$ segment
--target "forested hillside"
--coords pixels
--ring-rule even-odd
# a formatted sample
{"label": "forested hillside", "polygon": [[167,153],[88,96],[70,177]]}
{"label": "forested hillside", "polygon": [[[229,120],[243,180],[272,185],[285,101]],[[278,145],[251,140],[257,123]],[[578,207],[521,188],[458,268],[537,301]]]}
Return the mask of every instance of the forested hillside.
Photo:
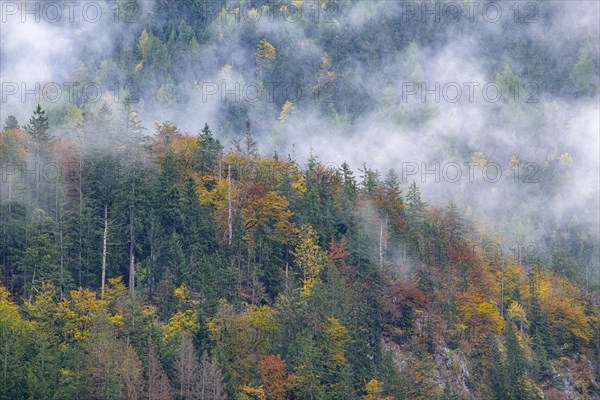
{"label": "forested hillside", "polygon": [[[429,207],[415,182],[403,193],[394,169],[383,175],[366,168],[358,178],[346,163],[338,170],[323,165],[313,156],[302,169],[292,160],[257,153],[251,124],[231,151],[225,152],[207,124],[198,135],[182,134],[172,122],[157,123],[153,137],[143,136],[135,116],[113,114],[105,107],[86,117],[77,139],[51,139],[45,113],[39,106],[25,128],[7,119],[2,136],[3,157],[11,157],[15,166],[28,159],[42,166],[39,180],[22,172],[10,174],[3,190],[3,276],[1,324],[4,398],[186,398],[380,398],[541,398],[543,392],[558,399],[565,389],[583,396],[598,396],[596,377],[598,318],[594,282],[581,289],[564,276],[565,258],[551,268],[535,256],[520,261],[500,254],[493,237],[465,221],[455,206]],[[97,147],[97,137],[110,137],[111,150]]]}
{"label": "forested hillside", "polygon": [[[118,1],[95,2],[106,16],[98,21],[20,22],[19,8],[3,8],[1,170],[0,399],[146,399],[150,400],[417,399],[600,399],[600,271],[598,235],[598,44],[596,2],[518,2],[513,5],[484,1],[481,7],[500,7],[505,18],[495,21],[478,7],[472,22],[467,14],[455,21],[443,12],[438,19],[422,7],[458,6],[463,2],[285,1]],[[496,101],[468,98],[465,83],[498,87],[506,95]],[[454,103],[436,84],[463,86],[463,97]],[[63,91],[57,102],[49,91],[25,90],[59,81]],[[42,67],[27,64],[21,53],[26,46],[36,49]],[[98,87],[98,99],[76,87]]]}

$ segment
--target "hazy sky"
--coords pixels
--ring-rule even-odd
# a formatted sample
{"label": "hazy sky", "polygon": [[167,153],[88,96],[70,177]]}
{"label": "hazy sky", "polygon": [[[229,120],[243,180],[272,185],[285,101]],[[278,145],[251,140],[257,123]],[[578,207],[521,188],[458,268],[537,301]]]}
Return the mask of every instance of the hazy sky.
{"label": "hazy sky", "polygon": [[[337,164],[347,161],[357,170],[365,162],[384,173],[392,167],[407,181],[417,179],[431,204],[443,204],[453,198],[476,215],[499,223],[516,215],[523,220],[530,216],[556,227],[598,220],[599,95],[575,100],[565,89],[557,90],[550,81],[525,81],[516,103],[506,106],[507,92],[497,101],[495,77],[507,65],[519,77],[540,66],[534,55],[523,55],[516,50],[520,42],[534,41],[537,51],[555,56],[562,68],[558,73],[568,75],[584,46],[597,67],[600,6],[596,1],[519,2],[516,9],[506,2],[487,7],[449,1],[433,14],[425,12],[429,6],[419,2],[363,1],[351,8],[343,5],[320,12],[317,33],[279,16],[272,18],[263,15],[256,21],[217,20],[209,27],[211,40],[193,58],[177,60],[179,75],[175,76],[184,100],[171,108],[136,105],[144,122],[151,129],[152,121],[170,119],[184,130],[195,134],[207,121],[227,146],[235,132],[219,132],[219,125],[232,105],[246,108],[263,152],[294,153],[300,163],[313,151],[322,161]],[[2,120],[11,112],[25,123],[36,100],[22,89],[35,90],[53,81],[68,96],[67,82],[71,82],[81,60],[103,60],[123,43],[136,46],[140,28],[136,23],[122,24],[109,2],[78,2],[72,9],[73,23],[69,19],[68,8],[62,4],[60,19],[52,7],[37,11],[42,17],[39,22],[17,2],[2,2],[1,40]],[[295,77],[303,91],[284,124],[277,121],[282,103],[268,101],[264,95],[257,103],[249,98],[259,80],[254,59],[257,41],[249,43],[249,28],[253,38],[267,38],[277,49],[277,57],[285,57],[285,76]],[[326,50],[317,39],[326,32],[361,35],[365,49],[348,54],[329,66],[334,78],[315,101],[307,82],[317,83],[319,67]],[[371,33],[381,20],[402,24],[417,21],[431,28],[429,44],[420,37],[413,38],[420,45],[393,46],[395,38]],[[348,103],[347,109],[359,113],[350,119],[342,113],[336,115],[322,102],[331,101],[343,104],[353,98],[360,104]],[[100,87],[101,99],[109,99],[114,85],[108,82],[77,82]],[[484,171],[469,164],[478,151],[492,165]],[[222,83],[230,90],[240,84],[240,98],[221,96]],[[154,15],[154,2],[141,2],[140,16]],[[518,160],[526,169],[517,174],[510,161]],[[374,64],[367,55],[378,51],[384,55]],[[142,98],[155,97],[141,86]],[[219,92],[208,95],[203,90],[219,88]],[[155,15],[153,23],[160,26],[160,16]],[[276,83],[276,91],[290,81]],[[421,84],[429,91],[424,97]],[[521,22],[514,22],[517,11]],[[536,236],[531,229],[525,235]],[[52,111],[53,104],[43,103]]]}

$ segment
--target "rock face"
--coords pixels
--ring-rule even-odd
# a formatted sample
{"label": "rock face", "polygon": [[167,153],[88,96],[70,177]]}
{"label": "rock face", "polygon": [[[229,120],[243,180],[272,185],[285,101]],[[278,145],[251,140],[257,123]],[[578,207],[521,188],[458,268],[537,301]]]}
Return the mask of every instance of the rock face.
{"label": "rock face", "polygon": [[459,350],[452,350],[446,347],[437,347],[437,353],[434,358],[434,363],[437,367],[436,372],[438,376],[438,380],[440,387],[444,388],[445,392],[454,393],[461,398],[472,398],[471,394],[467,386],[467,381],[470,376],[466,357],[463,352]]}
{"label": "rock face", "polygon": [[441,343],[436,346],[435,353],[424,361],[392,341],[388,341],[383,344],[384,348],[393,353],[396,366],[401,376],[406,376],[407,393],[418,391],[427,393],[434,398],[457,399],[474,399],[479,398],[472,393],[467,384],[470,375],[468,363],[466,356],[460,349],[452,350]]}
{"label": "rock face", "polygon": [[[383,349],[392,352],[395,365],[403,379],[403,383],[406,387],[407,398],[411,398],[410,393],[427,393],[430,399],[477,399],[490,398],[486,387],[473,381],[470,364],[466,354],[460,349],[450,349],[443,341],[437,342],[434,354],[428,354],[425,360],[406,348],[388,340],[383,342]],[[600,400],[600,377],[595,372],[598,368],[594,361],[581,355],[577,360],[566,358],[559,359],[552,364],[551,371],[552,377],[551,384],[543,388],[536,387],[532,391],[537,398],[548,400]]]}
{"label": "rock face", "polygon": [[544,391],[545,399],[555,400],[562,399],[581,399],[600,400],[600,395],[596,394],[600,391],[600,377],[595,372],[600,367],[586,357],[582,356],[577,360],[566,358],[562,358],[554,362],[552,368],[552,382],[553,386]]}

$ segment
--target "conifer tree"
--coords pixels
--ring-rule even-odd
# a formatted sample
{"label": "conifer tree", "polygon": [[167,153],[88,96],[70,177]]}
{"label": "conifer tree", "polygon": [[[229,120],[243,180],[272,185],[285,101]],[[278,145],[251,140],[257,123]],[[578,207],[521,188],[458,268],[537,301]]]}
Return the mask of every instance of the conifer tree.
{"label": "conifer tree", "polygon": [[32,151],[34,158],[34,165],[28,169],[36,171],[35,178],[35,203],[37,207],[41,206],[40,199],[41,191],[46,188],[46,184],[42,189],[42,182],[47,181],[43,175],[42,172],[46,166],[45,164],[51,160],[52,150],[52,146],[51,137],[48,132],[49,128],[48,119],[45,112],[38,103],[26,128],[28,134],[32,144]]}

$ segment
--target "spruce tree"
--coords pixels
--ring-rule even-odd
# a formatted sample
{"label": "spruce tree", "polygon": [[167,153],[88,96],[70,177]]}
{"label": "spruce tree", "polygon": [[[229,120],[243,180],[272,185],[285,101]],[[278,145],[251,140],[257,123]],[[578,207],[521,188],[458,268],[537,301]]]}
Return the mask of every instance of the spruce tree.
{"label": "spruce tree", "polygon": [[504,332],[505,336],[506,356],[507,360],[506,373],[508,392],[507,399],[523,400],[528,398],[526,382],[525,367],[525,360],[521,346],[518,341],[512,324],[510,323],[505,326]]}
{"label": "spruce tree", "polygon": [[197,160],[199,170],[204,174],[209,174],[214,173],[220,162],[220,158],[223,150],[223,147],[219,141],[215,139],[207,123],[206,123],[200,134],[199,133],[198,142],[199,146]]}
{"label": "spruce tree", "polygon": [[49,128],[48,119],[45,112],[41,107],[39,103],[34,111],[29,123],[26,127],[26,130],[35,146],[33,152],[39,155],[46,154],[50,149],[50,145],[51,137],[48,132]]}
{"label": "spruce tree", "polygon": [[45,112],[41,107],[39,103],[34,111],[29,123],[26,127],[32,146],[32,151],[34,158],[34,165],[27,169],[36,171],[35,182],[35,207],[43,205],[45,199],[41,199],[41,191],[45,192],[46,185],[44,184],[46,180],[42,173],[46,166],[45,164],[51,160],[52,152],[52,148],[51,137],[48,132],[49,128],[48,118],[46,116]]}
{"label": "spruce tree", "polygon": [[4,121],[3,128],[1,129],[6,130],[13,130],[18,128],[19,126],[17,119],[12,115],[9,115]]}

